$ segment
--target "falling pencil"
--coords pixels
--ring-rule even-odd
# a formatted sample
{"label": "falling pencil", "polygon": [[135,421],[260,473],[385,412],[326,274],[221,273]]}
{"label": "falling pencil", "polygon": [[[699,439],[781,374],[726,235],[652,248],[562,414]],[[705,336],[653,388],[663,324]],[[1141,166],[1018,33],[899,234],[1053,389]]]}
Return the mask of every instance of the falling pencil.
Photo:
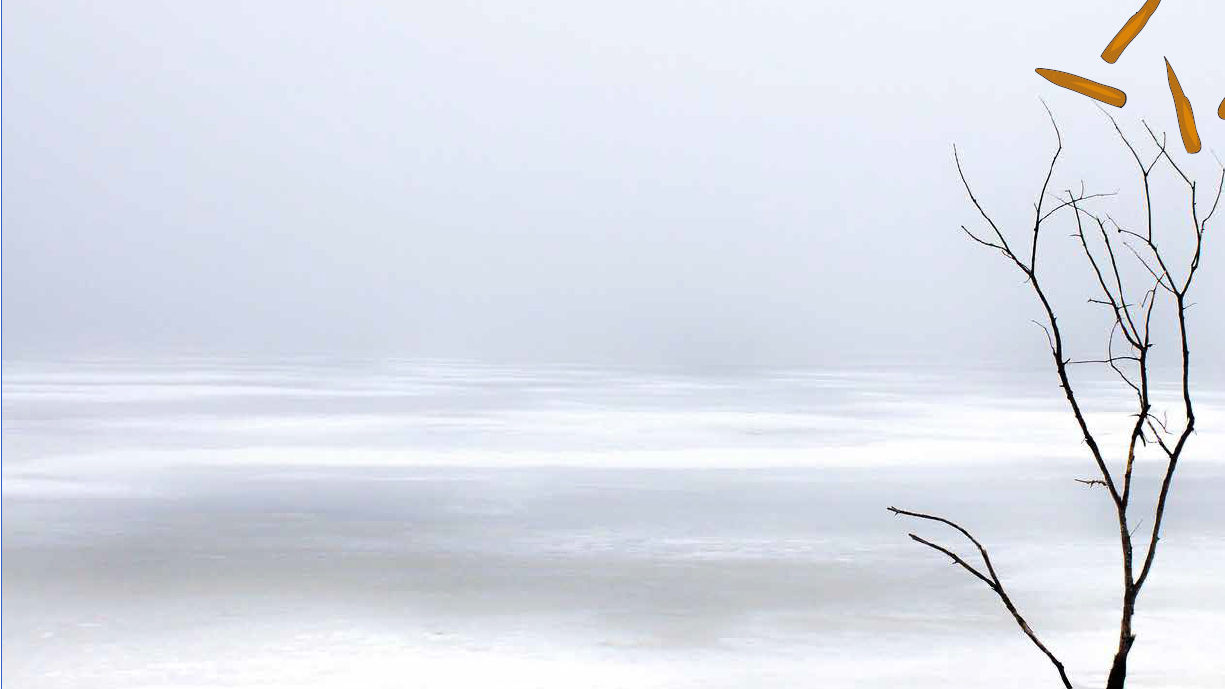
{"label": "falling pencil", "polygon": [[1056,85],[1069,89],[1110,105],[1121,108],[1126,104],[1127,96],[1123,91],[1082,77],[1064,72],[1041,68],[1037,68],[1037,73]]}
{"label": "falling pencil", "polygon": [[1185,95],[1167,58],[1166,62],[1168,79],[1174,102],[1182,138],[1187,152],[1192,154],[1197,153],[1201,150],[1201,143],[1196,127],[1192,107],[1189,100]]}
{"label": "falling pencil", "polygon": [[1160,4],[1160,0],[1147,0],[1142,8],[1127,21],[1114,38],[1108,45],[1102,54],[1102,58],[1109,63],[1115,63],[1131,42],[1143,29]]}

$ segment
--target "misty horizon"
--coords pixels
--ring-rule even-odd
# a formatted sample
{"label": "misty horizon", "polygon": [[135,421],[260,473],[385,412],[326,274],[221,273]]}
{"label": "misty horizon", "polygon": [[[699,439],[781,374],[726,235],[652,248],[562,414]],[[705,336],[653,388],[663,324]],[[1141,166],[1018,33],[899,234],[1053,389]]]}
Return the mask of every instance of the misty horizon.
{"label": "misty horizon", "polygon": [[[1044,361],[1030,297],[996,256],[967,240],[957,227],[977,220],[958,183],[951,153],[955,141],[983,201],[1022,235],[1054,140],[1036,92],[1050,104],[1064,129],[1068,153],[1055,184],[1122,193],[1102,207],[1122,219],[1139,217],[1128,155],[1089,100],[1045,87],[1035,66],[1076,67],[1112,32],[1116,2],[1034,5],[1026,13],[1062,15],[1054,25],[965,2],[934,15],[914,3],[887,2],[855,8],[789,3],[767,9],[731,5],[699,11],[674,2],[580,8],[566,3],[422,5],[271,3],[242,7],[4,3],[4,352],[9,354],[308,353],[645,363],[816,364],[868,361]],[[1170,45],[1188,93],[1205,103],[1225,74],[1208,41],[1186,41],[1183,28],[1208,11],[1204,2],[1171,5],[1110,73],[1132,93],[1119,121],[1135,135],[1142,117],[1160,131],[1177,132],[1162,74],[1149,74]],[[1101,350],[1100,313],[1086,312],[1076,335],[1083,351]],[[1201,316],[1192,322],[1203,348],[1225,348],[1225,326]],[[1220,308],[1225,279],[1206,271],[1196,299]],[[1075,244],[1054,240],[1050,265],[1078,265]],[[1201,104],[1208,147],[1221,126]],[[1074,307],[1089,284],[1071,283],[1066,294]],[[1225,260],[1209,242],[1206,265]]]}
{"label": "misty horizon", "polygon": [[574,0],[119,2],[10,0],[2,3],[2,368],[3,682],[5,689],[691,689],[1222,688],[1219,630],[1225,625],[1225,235],[1225,60],[1221,59],[1222,0],[1040,0],[1028,3]]}

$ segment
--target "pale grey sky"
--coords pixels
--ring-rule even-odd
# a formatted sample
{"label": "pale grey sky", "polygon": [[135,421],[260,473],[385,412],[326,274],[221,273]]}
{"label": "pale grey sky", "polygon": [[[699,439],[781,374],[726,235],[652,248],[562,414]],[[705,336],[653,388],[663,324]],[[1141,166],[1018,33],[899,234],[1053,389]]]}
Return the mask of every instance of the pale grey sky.
{"label": "pale grey sky", "polygon": [[[1187,163],[1208,177],[1213,148],[1225,158],[1225,125],[1214,113],[1225,93],[1220,37],[1225,11],[1219,0],[1167,2],[1115,66],[1097,56],[1140,1],[1044,0],[1024,3],[806,2],[302,2],[286,2],[5,2],[3,12],[3,312],[5,356],[193,351],[219,354],[329,352],[390,355],[757,364],[884,359],[1043,356],[1031,296],[1000,260],[960,237],[956,226],[974,221],[952,167],[951,144],[956,140],[984,201],[1006,222],[1026,222],[1052,142],[1038,97],[1045,97],[1066,130],[1069,153],[1058,182],[1125,192],[1114,212],[1124,218],[1138,212],[1131,165],[1091,101],[1042,81],[1036,66],[1068,71],[1124,88],[1131,100],[1117,115],[1134,131],[1140,117],[1177,135],[1162,59],[1168,55],[1196,109],[1206,151]],[[1206,258],[1195,325],[1203,352],[1225,346],[1225,327],[1211,323],[1225,304],[1225,228],[1219,228]],[[1077,274],[1080,265],[1063,228],[1052,232],[1052,273]]]}

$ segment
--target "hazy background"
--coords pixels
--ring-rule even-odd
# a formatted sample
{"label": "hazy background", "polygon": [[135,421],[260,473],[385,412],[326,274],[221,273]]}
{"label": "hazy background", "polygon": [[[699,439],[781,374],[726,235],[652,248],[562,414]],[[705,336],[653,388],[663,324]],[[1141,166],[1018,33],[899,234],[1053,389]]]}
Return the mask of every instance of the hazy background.
{"label": "hazy background", "polygon": [[[1034,68],[1065,69],[1127,90],[1121,122],[1139,140],[1142,116],[1181,148],[1162,58],[1168,55],[1197,111],[1206,153],[1179,157],[1211,187],[1214,147],[1225,149],[1221,0],[1167,2],[1115,66],[1098,55],[1141,1],[927,2],[549,2],[4,2],[3,11],[3,681],[5,688],[601,687],[1036,687],[1054,675],[982,584],[905,539],[909,527],[951,545],[946,533],[889,516],[887,504],[951,515],[987,542],[1013,597],[1083,687],[1102,686],[1118,623],[1118,536],[1102,493],[1071,481],[1094,472],[1047,363],[1033,298],[1018,274],[956,229],[976,219],[951,165],[954,140],[983,201],[1021,243],[1054,141],[1039,97],[1060,117],[1069,150],[1054,184],[1123,194],[1100,208],[1130,225],[1141,213],[1133,164],[1092,101],[1044,82]],[[1142,600],[1129,686],[1220,688],[1225,556],[1225,386],[1225,254],[1214,228],[1190,310],[1199,426],[1179,470],[1153,579]],[[1108,328],[1067,223],[1051,225],[1039,271],[1057,302],[1073,357],[1100,358]],[[1075,379],[1094,429],[1115,461],[1124,456],[1130,399],[1123,384],[1078,366]],[[1185,259],[1191,233],[1184,196],[1164,179],[1157,211],[1160,246]],[[1135,524],[1149,515],[1164,466],[1153,449],[1137,458]],[[1158,409],[1180,409],[1169,378],[1153,382]],[[1169,337],[1157,336],[1155,357],[1177,353]]]}
{"label": "hazy background", "polygon": [[[1123,88],[1131,98],[1119,115],[1134,132],[1140,116],[1178,136],[1161,57],[1168,55],[1197,111],[1206,149],[1221,146],[1225,125],[1214,114],[1225,88],[1219,42],[1225,11],[1217,0],[1167,2],[1115,66],[1097,55],[1139,3],[1086,0],[997,5],[977,2],[631,2],[529,2],[357,3],[4,2],[3,12],[3,342],[5,355],[339,352],[516,359],[763,364],[882,360],[921,361],[1044,356],[1025,286],[955,228],[974,219],[954,176],[949,145],[957,140],[986,203],[1009,223],[1026,221],[1052,141],[1038,98],[1045,97],[1068,132],[1069,156],[1058,184],[1133,190],[1131,164],[1089,99],[1051,86],[1032,72],[1039,65],[1073,72]],[[1222,252],[1212,242],[1197,298],[1217,309],[1225,287]],[[1225,327],[1203,316],[1192,324],[1203,352],[1225,346]],[[1137,201],[1127,196],[1118,217],[1136,217]],[[1051,250],[1073,249],[1059,229]],[[1211,171],[1208,149],[1194,162]]]}

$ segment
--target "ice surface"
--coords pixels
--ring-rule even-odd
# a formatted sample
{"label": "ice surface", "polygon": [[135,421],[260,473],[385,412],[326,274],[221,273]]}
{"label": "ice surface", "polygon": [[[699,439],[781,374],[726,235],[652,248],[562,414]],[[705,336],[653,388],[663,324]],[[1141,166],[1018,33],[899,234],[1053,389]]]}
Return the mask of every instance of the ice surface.
{"label": "ice surface", "polygon": [[[905,538],[908,529],[957,545],[950,533],[891,517],[888,504],[948,514],[971,527],[986,543],[1015,600],[1083,686],[1101,686],[1117,622],[1118,555],[1105,496],[1070,479],[1093,474],[1051,379],[986,371],[679,371],[479,365],[461,362],[182,361],[8,362],[4,372],[4,687],[634,687],[1051,687],[1054,674],[981,584]],[[1139,606],[1132,687],[1225,687],[1218,632],[1225,624],[1225,470],[1221,395],[1202,395],[1200,431],[1179,476],[1156,570]],[[1092,410],[1099,424],[1124,395],[1094,382]],[[1152,489],[1159,466],[1149,457],[1139,465],[1138,485]]]}

